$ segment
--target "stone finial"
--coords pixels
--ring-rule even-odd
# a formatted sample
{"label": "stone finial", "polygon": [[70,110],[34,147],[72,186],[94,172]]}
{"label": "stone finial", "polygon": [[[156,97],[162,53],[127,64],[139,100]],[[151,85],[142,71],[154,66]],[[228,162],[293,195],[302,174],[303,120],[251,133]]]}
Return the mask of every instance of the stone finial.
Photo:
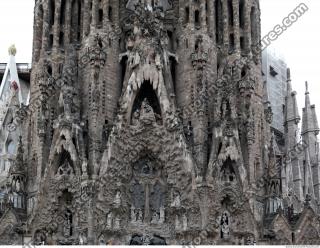
{"label": "stone finial", "polygon": [[306,89],[306,93],[304,94],[309,94],[309,90],[308,83],[306,80],[305,85]]}
{"label": "stone finial", "polygon": [[9,54],[10,55],[15,56],[17,52],[17,50],[14,44],[12,44],[9,48],[8,50]]}

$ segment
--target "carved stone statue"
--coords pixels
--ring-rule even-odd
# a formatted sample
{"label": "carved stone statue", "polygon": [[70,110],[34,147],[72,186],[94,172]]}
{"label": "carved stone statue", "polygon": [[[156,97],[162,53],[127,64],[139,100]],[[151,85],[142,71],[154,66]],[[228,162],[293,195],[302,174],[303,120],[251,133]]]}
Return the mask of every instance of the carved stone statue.
{"label": "carved stone statue", "polygon": [[72,235],[72,212],[71,214],[70,210],[66,210],[65,216],[65,220],[63,228],[63,233],[64,237],[68,238],[69,237]]}
{"label": "carved stone statue", "polygon": [[159,222],[160,224],[165,222],[165,210],[164,206],[161,206],[160,209],[160,215]]}
{"label": "carved stone statue", "polygon": [[132,124],[136,126],[137,125],[139,124],[139,120],[140,114],[139,110],[137,110],[133,113],[132,120]]}
{"label": "carved stone statue", "polygon": [[82,167],[81,165],[82,169],[83,176],[87,176],[88,175],[87,172],[87,166],[88,162],[87,159],[84,159],[82,163]]}
{"label": "carved stone statue", "polygon": [[83,245],[87,243],[87,238],[85,233],[82,229],[79,233],[79,239],[78,237],[79,241],[79,245]]}
{"label": "carved stone statue", "polygon": [[171,204],[171,207],[180,207],[181,205],[180,197],[180,193],[176,191],[173,193],[173,200]]}
{"label": "carved stone statue", "polygon": [[120,229],[120,220],[119,216],[116,216],[114,220],[114,229]]}
{"label": "carved stone statue", "polygon": [[156,121],[155,118],[154,112],[147,99],[145,98],[142,103],[141,107],[140,116],[140,121],[144,124],[149,125],[154,122]]}
{"label": "carved stone statue", "polygon": [[183,214],[182,219],[182,226],[184,231],[186,231],[188,226],[188,222],[186,214]]}
{"label": "carved stone statue", "polygon": [[19,192],[21,191],[21,187],[20,180],[19,178],[16,182],[16,191]]}
{"label": "carved stone statue", "polygon": [[72,167],[68,161],[66,159],[63,164],[59,167],[57,172],[57,176],[62,176],[69,177],[74,175],[74,172]]}
{"label": "carved stone statue", "polygon": [[112,226],[112,212],[109,212],[107,215],[107,228],[111,228]]}
{"label": "carved stone statue", "polygon": [[131,209],[131,222],[136,222],[137,220],[135,209],[135,208],[132,204]]}
{"label": "carved stone statue", "polygon": [[152,216],[151,223],[154,224],[158,224],[159,222],[159,214],[156,212],[154,212]]}
{"label": "carved stone statue", "polygon": [[226,212],[224,212],[221,218],[220,226],[221,232],[221,238],[226,239],[230,237],[230,223],[228,215]]}
{"label": "carved stone statue", "polygon": [[121,192],[119,191],[117,191],[114,202],[115,206],[118,207],[121,205]]}
{"label": "carved stone statue", "polygon": [[143,221],[143,217],[142,210],[140,209],[136,210],[138,211],[138,215],[137,220],[138,222],[142,222]]}
{"label": "carved stone statue", "polygon": [[177,230],[181,230],[181,223],[178,215],[176,215],[175,218],[175,229]]}

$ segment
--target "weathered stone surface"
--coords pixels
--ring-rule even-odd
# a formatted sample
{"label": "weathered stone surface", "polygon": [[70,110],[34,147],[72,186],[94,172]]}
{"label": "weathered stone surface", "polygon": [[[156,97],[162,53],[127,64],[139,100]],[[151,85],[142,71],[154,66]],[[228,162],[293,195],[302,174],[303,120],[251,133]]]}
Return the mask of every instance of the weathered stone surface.
{"label": "weathered stone surface", "polygon": [[[260,35],[260,10],[258,0],[172,1],[58,0],[45,0],[36,2],[34,49],[30,111],[24,123],[28,131],[17,157],[15,168],[21,168],[20,162],[27,164],[28,171],[16,170],[10,174],[16,180],[28,180],[22,189],[32,206],[28,204],[26,223],[29,229],[20,228],[24,235],[32,238],[34,244],[158,244],[271,244],[316,243],[320,229],[313,198],[307,201],[297,223],[293,223],[297,213],[285,214],[285,201],[280,189],[279,158],[270,128],[272,113],[263,101],[264,93],[259,52],[256,48]],[[8,243],[10,232],[19,237],[18,229],[2,230],[5,225],[18,225],[21,220],[13,218],[9,211],[16,211],[11,206],[1,220],[0,234],[4,234],[1,243]]]}

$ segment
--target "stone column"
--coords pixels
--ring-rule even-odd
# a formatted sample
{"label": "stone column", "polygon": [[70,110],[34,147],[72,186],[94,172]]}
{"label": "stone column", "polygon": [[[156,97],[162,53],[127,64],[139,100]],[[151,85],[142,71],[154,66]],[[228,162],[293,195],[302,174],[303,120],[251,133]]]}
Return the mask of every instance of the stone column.
{"label": "stone column", "polygon": [[35,12],[34,23],[35,23],[34,30],[33,46],[34,46],[33,56],[33,60],[38,61],[38,59],[39,59],[42,46],[42,42],[43,38],[42,33],[43,35],[43,26],[44,20],[43,8],[41,4],[40,4],[36,6]]}
{"label": "stone column", "polygon": [[44,12],[43,25],[43,30],[42,34],[43,36],[42,40],[43,40],[42,46],[42,50],[45,51],[48,49],[49,37],[50,33],[49,26],[49,13],[48,2],[45,2],[43,8]]}
{"label": "stone column", "polygon": [[90,16],[91,14],[89,8],[90,7],[89,4],[89,0],[84,0],[84,5],[83,22],[83,37],[85,37],[89,34],[90,26]]}
{"label": "stone column", "polygon": [[233,7],[234,25],[233,29],[234,35],[235,49],[237,53],[240,51],[240,35],[239,30],[240,32],[239,18],[239,0],[233,0]]}
{"label": "stone column", "polygon": [[97,28],[98,16],[98,0],[93,0],[92,11],[92,23],[91,23],[94,28]]}
{"label": "stone column", "polygon": [[244,49],[246,53],[249,53],[251,49],[251,28],[250,13],[251,9],[249,5],[248,0],[245,0],[244,3],[244,31],[243,29],[244,37]]}
{"label": "stone column", "polygon": [[194,27],[194,14],[193,1],[191,0],[189,0],[189,25],[190,23],[191,27]]}
{"label": "stone column", "polygon": [[206,0],[201,0],[200,7],[200,14],[201,28],[205,28],[207,24],[206,22],[207,18],[206,19],[207,14],[206,7]]}
{"label": "stone column", "polygon": [[227,51],[227,49],[229,45],[229,39],[228,16],[228,2],[226,1],[222,1],[222,9],[223,27],[223,45],[224,51]]}
{"label": "stone column", "polygon": [[64,43],[66,47],[70,42],[71,30],[71,15],[72,17],[71,8],[71,1],[66,1],[65,19],[64,30]]}
{"label": "stone column", "polygon": [[56,0],[55,11],[54,17],[55,15],[55,20],[53,28],[53,34],[54,38],[53,47],[55,49],[59,48],[60,29],[60,14],[61,4],[61,0]]}
{"label": "stone column", "polygon": [[179,23],[182,28],[184,21],[185,15],[184,11],[185,13],[185,5],[183,0],[179,0]]}
{"label": "stone column", "polygon": [[144,217],[144,222],[146,222],[150,221],[150,211],[149,206],[150,198],[149,200],[150,191],[149,186],[147,183],[145,190],[145,207],[144,212],[145,210]]}
{"label": "stone column", "polygon": [[104,2],[103,9],[103,16],[104,14],[103,19],[104,17],[103,22],[103,26],[104,30],[106,30],[109,20],[108,12],[109,8],[109,0],[105,0]]}
{"label": "stone column", "polygon": [[215,1],[217,0],[209,0],[208,3],[208,11],[207,16],[208,14],[208,19],[209,23],[207,24],[209,28],[209,35],[211,36],[214,43],[214,44],[216,43],[216,39],[215,34],[217,26],[216,28],[215,23],[215,14],[216,16],[215,9]]}

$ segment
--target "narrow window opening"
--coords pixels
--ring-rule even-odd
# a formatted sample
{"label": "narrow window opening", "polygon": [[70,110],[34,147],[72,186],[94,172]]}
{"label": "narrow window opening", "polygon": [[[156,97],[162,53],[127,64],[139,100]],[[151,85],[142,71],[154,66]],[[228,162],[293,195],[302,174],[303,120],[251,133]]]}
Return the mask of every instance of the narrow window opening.
{"label": "narrow window opening", "polygon": [[233,26],[234,24],[233,8],[232,0],[228,0],[228,14],[229,26]]}
{"label": "narrow window opening", "polygon": [[206,19],[205,22],[206,20],[206,25],[209,25],[209,14],[210,14],[208,10],[208,2],[206,1],[205,9],[206,11],[205,10],[206,14]]}
{"label": "narrow window opening", "polygon": [[50,34],[49,39],[49,49],[52,49],[53,45],[53,34]]}
{"label": "narrow window opening", "polygon": [[169,47],[169,50],[173,50],[174,48],[174,46],[173,35],[171,31],[167,31],[167,33],[169,40],[169,45],[168,43]]}
{"label": "narrow window opening", "polygon": [[49,64],[47,67],[47,71],[50,76],[52,76],[52,68]]}
{"label": "narrow window opening", "polygon": [[[127,65],[128,58],[127,57],[123,57],[123,59],[121,61],[121,86],[122,84],[123,86],[123,82],[125,78],[126,73]],[[121,87],[122,90],[122,86]]]}
{"label": "narrow window opening", "polygon": [[244,20],[245,18],[244,19],[245,12],[244,14],[245,10],[244,5],[244,0],[240,0],[239,9],[239,24],[241,29],[244,29]]}
{"label": "narrow window opening", "polygon": [[195,13],[195,26],[200,26],[200,14],[199,10],[196,10]]}
{"label": "narrow window opening", "polygon": [[296,233],[292,232],[292,244],[295,244],[295,234]]}
{"label": "narrow window opening", "polygon": [[66,4],[65,0],[63,0],[61,1],[60,16],[60,24],[63,25],[64,25],[65,19],[65,14]]}
{"label": "narrow window opening", "polygon": [[[103,40],[99,39],[98,44],[101,49],[103,46],[102,41]],[[110,40],[110,39],[109,38],[109,40]]]}
{"label": "narrow window opening", "polygon": [[61,64],[63,63],[59,64],[59,74],[61,75],[63,71],[63,64]]}
{"label": "narrow window opening", "polygon": [[109,21],[111,21],[112,23],[113,17],[112,7],[109,7],[108,10],[108,17]]}
{"label": "narrow window opening", "polygon": [[[92,0],[90,2],[90,9],[89,14],[90,12],[89,16],[90,16],[89,21],[90,25],[92,21],[92,6],[93,8],[92,4],[93,6]],[[89,28],[90,30],[90,26],[89,24]]]}
{"label": "narrow window opening", "polygon": [[244,50],[244,37],[240,37],[240,46],[241,50]]}
{"label": "narrow window opening", "polygon": [[222,44],[223,25],[222,16],[222,5],[220,0],[216,0],[215,3],[215,17],[216,35],[216,43],[220,45]]}
{"label": "narrow window opening", "polygon": [[99,16],[98,23],[98,27],[101,28],[103,23],[103,10],[101,9],[99,9]]}
{"label": "narrow window opening", "polygon": [[244,67],[241,72],[241,76],[242,78],[245,77],[246,73],[246,69]]}
{"label": "narrow window opening", "polygon": [[174,60],[171,56],[170,60],[170,64],[171,74],[174,91],[175,93],[176,91],[176,63],[175,58]]}
{"label": "narrow window opening", "polygon": [[60,48],[63,48],[64,44],[64,33],[62,32],[60,32],[59,37],[59,44]]}
{"label": "narrow window opening", "polygon": [[81,9],[82,11],[81,4],[81,0],[78,0],[78,12],[77,27],[77,41],[80,42],[81,38]]}
{"label": "narrow window opening", "polygon": [[189,15],[190,15],[189,11],[189,7],[186,7],[185,10],[185,22],[186,24],[189,23]]}
{"label": "narrow window opening", "polygon": [[55,9],[55,5],[54,0],[50,0],[49,9],[50,7],[49,12],[49,23],[51,29],[54,24]]}
{"label": "narrow window opening", "polygon": [[233,53],[235,49],[235,45],[234,34],[230,34],[229,39],[229,53]]}

